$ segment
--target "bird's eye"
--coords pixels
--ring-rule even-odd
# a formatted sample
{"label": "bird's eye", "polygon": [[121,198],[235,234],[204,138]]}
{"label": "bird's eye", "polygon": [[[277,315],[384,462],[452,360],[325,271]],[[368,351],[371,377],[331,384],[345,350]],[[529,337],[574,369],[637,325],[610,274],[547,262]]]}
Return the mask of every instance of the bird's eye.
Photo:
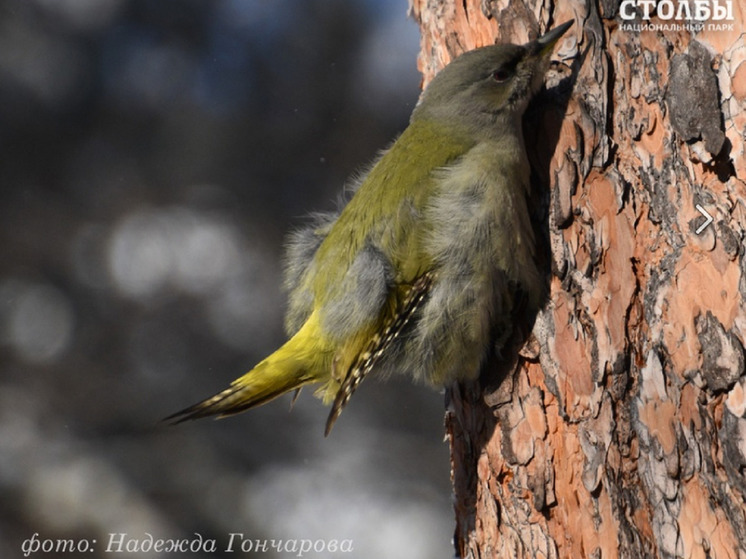
{"label": "bird's eye", "polygon": [[492,74],[492,78],[495,82],[500,83],[504,82],[511,77],[511,73],[508,69],[504,68],[496,69]]}

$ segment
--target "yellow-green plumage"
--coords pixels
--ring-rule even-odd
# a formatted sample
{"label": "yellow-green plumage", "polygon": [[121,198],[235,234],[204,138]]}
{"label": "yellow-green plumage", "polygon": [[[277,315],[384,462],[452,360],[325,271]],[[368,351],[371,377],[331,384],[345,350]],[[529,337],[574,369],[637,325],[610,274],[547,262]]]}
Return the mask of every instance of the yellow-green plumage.
{"label": "yellow-green plumage", "polygon": [[520,289],[534,307],[539,303],[541,284],[528,209],[529,170],[521,129],[521,116],[530,98],[541,84],[551,47],[570,25],[566,23],[538,40],[523,46],[496,45],[465,53],[438,74],[422,96],[405,131],[360,182],[355,194],[339,215],[321,215],[317,222],[291,236],[285,277],[290,299],[287,321],[289,341],[222,392],[171,417],[177,420],[238,413],[307,384],[318,384],[317,393],[327,403],[335,401],[327,425],[327,433],[364,375],[403,372],[437,385],[476,376],[491,347],[510,333],[515,294]]}

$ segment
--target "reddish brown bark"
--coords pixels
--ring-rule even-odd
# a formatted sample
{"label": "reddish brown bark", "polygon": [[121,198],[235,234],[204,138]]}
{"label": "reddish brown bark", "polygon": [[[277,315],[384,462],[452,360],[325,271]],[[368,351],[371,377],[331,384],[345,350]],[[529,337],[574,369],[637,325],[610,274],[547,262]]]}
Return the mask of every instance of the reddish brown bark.
{"label": "reddish brown bark", "polygon": [[[455,54],[495,41],[523,43],[556,23],[576,21],[554,52],[559,64],[548,80],[559,87],[528,115],[534,135],[527,133],[539,185],[551,190],[546,219],[550,295],[516,364],[496,366],[492,389],[476,385],[453,387],[446,422],[451,445],[457,524],[455,546],[461,557],[658,557],[727,558],[746,557],[746,376],[744,369],[746,266],[744,239],[746,228],[746,46],[741,4],[732,2],[732,29],[707,28],[695,35],[688,29],[639,30],[623,28],[616,1],[466,0],[462,2],[411,0],[411,10],[423,33],[420,65],[426,81]],[[711,214],[715,221],[698,235],[695,230],[705,221],[696,204]],[[665,23],[654,14],[651,23]]]}

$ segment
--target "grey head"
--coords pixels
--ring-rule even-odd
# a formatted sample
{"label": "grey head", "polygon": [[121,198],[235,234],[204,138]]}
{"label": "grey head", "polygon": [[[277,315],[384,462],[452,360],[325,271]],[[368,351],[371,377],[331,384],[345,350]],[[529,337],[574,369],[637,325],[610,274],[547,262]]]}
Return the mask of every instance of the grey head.
{"label": "grey head", "polygon": [[519,121],[531,98],[541,86],[553,47],[573,22],[568,21],[535,40],[524,45],[500,44],[487,46],[468,51],[454,60],[438,73],[423,93],[419,102],[412,115],[412,121],[419,119],[430,119],[450,125],[463,126],[470,129],[499,124],[510,125]]}

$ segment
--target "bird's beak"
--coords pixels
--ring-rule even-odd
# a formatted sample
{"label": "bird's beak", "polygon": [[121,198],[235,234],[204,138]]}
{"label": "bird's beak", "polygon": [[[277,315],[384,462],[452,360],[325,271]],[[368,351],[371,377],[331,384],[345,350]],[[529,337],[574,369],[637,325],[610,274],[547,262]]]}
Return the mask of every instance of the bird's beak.
{"label": "bird's beak", "polygon": [[543,57],[551,52],[554,46],[562,35],[572,26],[574,20],[569,20],[544,34],[532,43],[528,43],[533,47],[532,50],[538,55]]}

